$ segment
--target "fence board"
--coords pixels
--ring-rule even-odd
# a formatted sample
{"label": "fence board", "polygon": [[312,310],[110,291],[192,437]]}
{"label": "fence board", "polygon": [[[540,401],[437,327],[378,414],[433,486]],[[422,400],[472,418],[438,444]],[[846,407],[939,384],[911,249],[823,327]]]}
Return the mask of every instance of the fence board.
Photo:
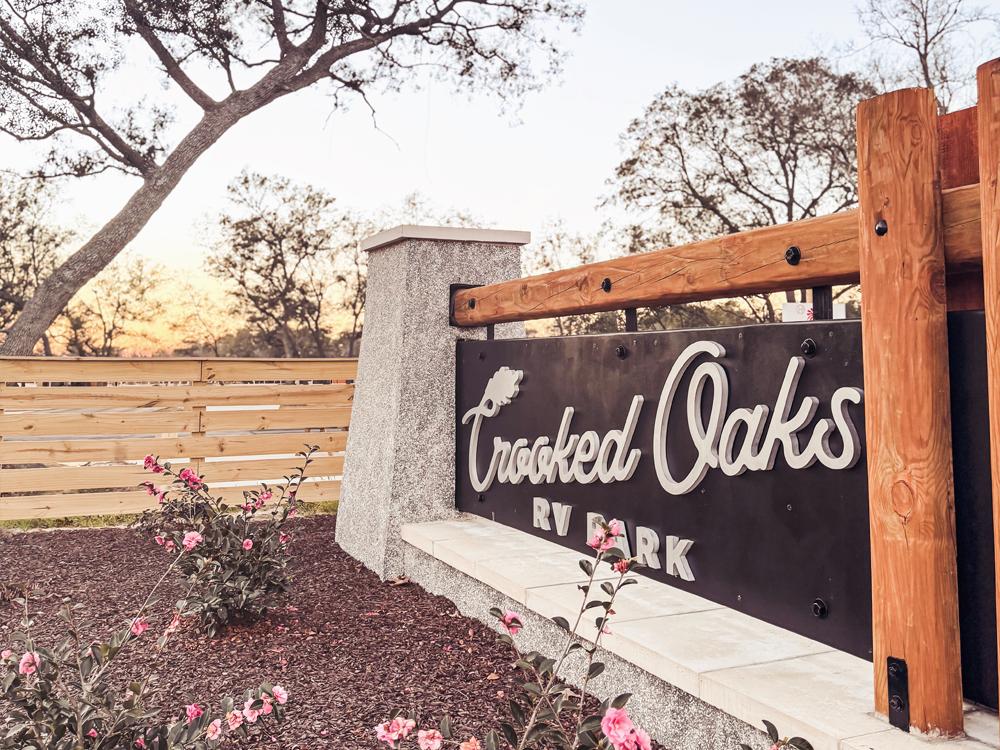
{"label": "fence board", "polygon": [[266,454],[292,454],[304,449],[305,445],[314,445],[324,452],[340,452],[346,449],[347,431],[318,432],[312,431],[250,435],[186,436],[171,438],[101,440],[0,440],[0,464],[77,462],[90,461],[117,461],[138,460],[147,455],[161,456],[165,461],[191,456],[248,456]]}
{"label": "fence board", "polygon": [[190,432],[197,428],[198,416],[190,410],[178,411],[157,411],[124,413],[116,412],[40,413],[12,413],[8,411],[0,417],[0,432],[9,437],[58,435],[63,436],[95,435],[153,435],[163,433]]}
{"label": "fence board", "polygon": [[263,430],[338,427],[349,426],[351,407],[332,407],[327,409],[297,408],[286,408],[257,411],[209,411],[202,414],[202,430],[206,432],[215,432],[229,430]]}
{"label": "fence board", "polygon": [[357,361],[353,359],[279,359],[265,360],[243,359],[214,359],[204,361],[204,373],[202,379],[206,381],[278,381],[301,380],[328,380],[339,381],[356,379]]}
{"label": "fence board", "polygon": [[[138,513],[155,506],[155,501],[143,491],[65,494],[51,494],[28,496],[0,497],[0,521],[36,518],[56,518],[76,516]],[[323,502],[339,500],[341,481],[326,481],[318,482],[306,481],[297,495],[305,502]],[[211,493],[232,503],[240,501],[243,496],[243,488],[218,488]]]}
{"label": "fence board", "polygon": [[100,408],[190,406],[279,405],[299,406],[349,404],[353,401],[354,384],[336,383],[327,385],[247,385],[237,384],[190,386],[186,385],[9,387],[4,394],[5,407],[9,409],[82,408],[96,409]]}
{"label": "fence board", "polygon": [[[256,482],[264,480],[272,481],[294,473],[296,465],[300,465],[300,459],[291,458],[245,461],[215,461],[202,464],[203,472],[211,487],[220,482]],[[342,473],[344,460],[342,456],[316,458],[308,468],[308,475],[316,477],[338,476]]]}
{"label": "fence board", "polygon": [[127,381],[139,382],[184,381],[198,380],[201,372],[201,359],[137,359],[58,357],[0,357],[0,382],[104,382]]}
{"label": "fence board", "polygon": [[[139,464],[119,466],[42,467],[38,468],[4,469],[0,474],[0,493],[43,491],[123,488],[136,487],[142,482],[149,481],[166,484],[162,477],[152,475]],[[226,462],[211,462],[203,465],[203,470],[210,484],[233,481],[250,482],[278,479],[293,472],[298,459],[291,458]],[[330,476],[339,475],[343,467],[343,458],[338,456],[316,459],[310,467],[310,474],[314,476]],[[178,467],[184,467],[187,463],[178,463]]]}

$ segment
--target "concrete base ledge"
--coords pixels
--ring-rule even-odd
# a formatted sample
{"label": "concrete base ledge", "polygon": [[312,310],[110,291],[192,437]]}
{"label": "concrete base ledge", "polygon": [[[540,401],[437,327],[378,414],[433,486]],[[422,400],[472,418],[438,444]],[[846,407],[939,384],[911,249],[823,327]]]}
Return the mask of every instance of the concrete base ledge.
{"label": "concrete base ledge", "polygon": [[[863,660],[675,588],[640,576],[638,584],[624,589],[616,601],[610,634],[602,639],[609,670],[591,686],[607,695],[633,691],[633,714],[660,741],[675,750],[711,747],[726,750],[742,742],[763,747],[762,735],[754,729],[764,717],[774,722],[783,735],[801,735],[818,750],[925,750],[928,739],[894,729],[873,713],[871,664]],[[561,631],[546,619],[559,615],[573,621],[581,598],[577,586],[586,581],[577,562],[582,556],[560,546],[476,516],[464,516],[457,520],[403,525],[405,570],[415,582],[454,601],[463,612],[490,624],[489,607],[516,608],[530,618],[518,639],[541,653],[552,653],[559,647]],[[940,750],[987,750],[1000,746],[997,714],[969,705],[966,717],[967,739],[932,742]],[[595,634],[592,623],[582,632],[591,639]]]}

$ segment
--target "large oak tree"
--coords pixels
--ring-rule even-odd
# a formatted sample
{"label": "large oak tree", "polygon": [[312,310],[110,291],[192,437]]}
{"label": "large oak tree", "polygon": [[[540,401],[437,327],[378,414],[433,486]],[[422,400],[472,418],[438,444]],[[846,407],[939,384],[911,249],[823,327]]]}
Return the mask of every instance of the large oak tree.
{"label": "large oak tree", "polygon": [[[90,175],[114,169],[138,177],[142,182],[122,209],[44,280],[8,331],[0,355],[28,354],[76,292],[117,256],[138,233],[195,162],[241,119],[281,98],[326,81],[336,94],[353,93],[366,97],[372,86],[398,86],[414,80],[417,68],[432,71],[463,86],[495,89],[503,95],[516,95],[546,79],[559,57],[550,35],[552,24],[576,24],[583,12],[570,0],[2,0],[0,7],[0,131],[22,141],[52,141],[51,156],[39,171],[45,175]],[[171,114],[142,95],[157,94],[155,81],[126,108],[109,108],[108,79],[119,66],[133,62],[124,52],[134,40],[148,47],[169,80],[202,110],[200,117],[176,143],[166,143]]]}

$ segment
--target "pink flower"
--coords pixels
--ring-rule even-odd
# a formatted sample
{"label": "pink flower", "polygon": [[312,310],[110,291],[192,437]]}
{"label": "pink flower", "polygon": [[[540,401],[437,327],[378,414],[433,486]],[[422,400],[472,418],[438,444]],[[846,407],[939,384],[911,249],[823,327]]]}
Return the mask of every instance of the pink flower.
{"label": "pink flower", "polygon": [[634,726],[626,710],[609,707],[601,721],[601,727],[602,731],[612,744],[616,750],[627,750],[630,743]]}
{"label": "pink flower", "polygon": [[419,730],[417,737],[419,750],[440,750],[444,739],[441,733],[436,730],[433,729],[429,730]]}
{"label": "pink flower", "polygon": [[176,550],[176,545],[172,540],[168,540],[164,542],[164,547],[167,551],[171,552]]}
{"label": "pink flower", "polygon": [[624,532],[623,526],[622,522],[616,519],[612,519],[608,524],[608,534],[613,537],[621,536]]}
{"label": "pink flower", "polygon": [[157,474],[163,473],[164,469],[152,455],[147,455],[144,459],[144,469]]}
{"label": "pink flower", "polygon": [[218,740],[222,735],[223,731],[220,719],[215,719],[207,726],[206,735],[207,739],[212,740]]}
{"label": "pink flower", "polygon": [[587,543],[588,546],[600,552],[604,552],[614,548],[614,537],[608,535],[602,529],[598,529]]}
{"label": "pink flower", "polygon": [[634,730],[634,742],[635,750],[651,750],[651,741],[648,733],[641,729],[636,727]]}
{"label": "pink flower", "polygon": [[191,724],[203,715],[203,709],[197,704],[191,704],[186,706],[186,711],[187,723]]}
{"label": "pink flower", "polygon": [[375,727],[376,734],[378,740],[390,745],[405,739],[415,727],[415,721],[400,716]]}
{"label": "pink flower", "polygon": [[195,531],[190,531],[185,533],[183,540],[183,546],[186,551],[191,551],[204,540],[201,534]]}
{"label": "pink flower", "polygon": [[9,649],[5,649],[2,651],[0,651],[0,659],[4,660],[8,659],[12,656],[13,652]]}
{"label": "pink flower", "polygon": [[165,540],[163,536],[162,535],[158,535],[154,537],[154,541],[155,541],[157,545],[162,546],[165,544]]}
{"label": "pink flower", "polygon": [[130,631],[133,636],[138,637],[142,635],[149,628],[149,624],[146,618],[142,617],[132,621]]}
{"label": "pink flower", "polygon": [[254,543],[251,539],[247,538],[242,542],[242,547],[246,552],[252,549]]}
{"label": "pink flower", "polygon": [[189,468],[185,468],[179,473],[179,478],[185,482],[190,489],[199,489],[204,483],[202,478],[197,475],[195,471]]}
{"label": "pink flower", "polygon": [[279,542],[284,545],[288,544],[291,540],[291,536],[284,532],[279,532]]}
{"label": "pink flower", "polygon": [[512,611],[506,611],[502,618],[502,622],[507,630],[512,635],[516,635],[522,628],[522,621],[521,616],[519,613]]}
{"label": "pink flower", "polygon": [[260,493],[258,501],[259,501],[261,505],[271,500],[273,496],[271,490],[265,490]]}
{"label": "pink flower", "polygon": [[31,675],[35,673],[41,665],[38,653],[33,651],[24,653],[21,658],[19,664],[19,673],[22,675]]}
{"label": "pink flower", "polygon": [[91,738],[97,738],[98,734],[96,730],[97,729],[92,728],[87,732],[87,736]]}
{"label": "pink flower", "polygon": [[146,744],[143,738],[139,737],[134,743],[136,747],[141,748],[146,748]]}
{"label": "pink flower", "polygon": [[226,716],[226,720],[230,730],[235,730],[243,724],[243,717],[242,712],[238,710],[230,711]]}
{"label": "pink flower", "polygon": [[467,741],[463,742],[459,745],[459,750],[483,750],[478,740],[474,737],[470,737]]}
{"label": "pink flower", "polygon": [[252,708],[253,703],[255,702],[254,699],[248,699],[245,703],[243,714],[244,719],[251,724],[255,723],[261,712]]}
{"label": "pink flower", "polygon": [[620,559],[613,564],[613,569],[618,573],[622,575],[626,574],[629,570],[631,566],[631,561],[626,559]]}
{"label": "pink flower", "polygon": [[273,708],[273,702],[271,697],[267,695],[261,696],[262,706],[260,713],[264,715],[271,715]]}
{"label": "pink flower", "polygon": [[288,692],[281,685],[275,685],[272,689],[272,693],[275,701],[280,705],[286,705],[288,698]]}
{"label": "pink flower", "polygon": [[149,482],[143,482],[139,484],[146,489],[148,495],[152,496],[156,494],[157,491],[153,483]]}

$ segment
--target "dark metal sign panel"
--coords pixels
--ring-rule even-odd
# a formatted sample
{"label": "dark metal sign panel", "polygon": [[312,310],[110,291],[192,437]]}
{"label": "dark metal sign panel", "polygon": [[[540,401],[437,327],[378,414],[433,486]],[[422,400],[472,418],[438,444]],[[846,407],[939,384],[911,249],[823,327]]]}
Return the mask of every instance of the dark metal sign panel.
{"label": "dark metal sign panel", "polygon": [[[586,553],[593,514],[624,521],[630,554],[642,554],[650,564],[644,574],[856,655],[871,659],[871,588],[860,322],[858,320],[576,337],[458,342],[457,507]],[[996,668],[991,509],[981,314],[960,314],[950,318],[963,667],[967,698],[996,706]]]}
{"label": "dark metal sign panel", "polygon": [[457,500],[459,508],[586,552],[589,513],[624,520],[631,552],[655,547],[646,575],[855,654],[870,658],[871,615],[867,485],[863,456],[864,434],[860,326],[853,321],[560,338],[459,342],[458,352],[458,435]]}

